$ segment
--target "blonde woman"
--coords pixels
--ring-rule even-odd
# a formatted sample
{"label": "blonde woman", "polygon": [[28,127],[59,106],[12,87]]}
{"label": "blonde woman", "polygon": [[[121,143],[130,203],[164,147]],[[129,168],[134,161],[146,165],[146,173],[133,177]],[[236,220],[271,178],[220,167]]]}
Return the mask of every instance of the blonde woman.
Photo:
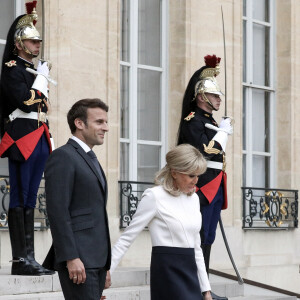
{"label": "blonde woman", "polygon": [[[151,300],[171,299],[208,300],[212,299],[210,293],[211,288],[206,271],[200,243],[201,216],[198,197],[194,190],[199,175],[206,171],[206,162],[201,153],[191,145],[183,144],[169,151],[166,156],[167,165],[156,175],[155,182],[156,186],[145,191],[137,210],[130,224],[118,240],[112,251],[112,263],[110,273],[114,271],[121,259],[140,232],[148,225],[152,241],[151,276],[150,282]],[[109,285],[110,277],[108,273],[107,280]]]}

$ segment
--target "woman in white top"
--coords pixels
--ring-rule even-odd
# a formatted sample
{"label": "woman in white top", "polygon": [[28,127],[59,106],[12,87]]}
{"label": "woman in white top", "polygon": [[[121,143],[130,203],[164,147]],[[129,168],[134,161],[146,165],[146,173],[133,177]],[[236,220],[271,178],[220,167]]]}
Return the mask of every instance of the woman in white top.
{"label": "woman in white top", "polygon": [[[144,192],[136,212],[130,224],[118,240],[112,251],[112,261],[110,273],[114,271],[121,259],[140,232],[148,225],[152,243],[152,251],[150,275],[151,300],[183,299],[194,300],[204,299],[208,300],[212,299],[210,292],[211,288],[206,271],[200,242],[201,216],[198,197],[194,190],[199,175],[206,171],[206,162],[201,153],[191,145],[182,144],[167,153],[166,157],[167,165],[156,175],[155,182],[157,186],[148,189]],[[109,274],[106,281],[110,281]]]}

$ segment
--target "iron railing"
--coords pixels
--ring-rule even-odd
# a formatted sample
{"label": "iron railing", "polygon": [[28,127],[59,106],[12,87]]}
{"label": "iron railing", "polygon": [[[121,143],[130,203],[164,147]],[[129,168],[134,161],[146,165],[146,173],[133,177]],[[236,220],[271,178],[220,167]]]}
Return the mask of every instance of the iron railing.
{"label": "iron railing", "polygon": [[120,208],[120,228],[126,228],[129,224],[133,216],[136,211],[138,204],[144,191],[148,188],[152,187],[154,184],[150,182],[125,181],[119,181]]}
{"label": "iron railing", "polygon": [[246,187],[242,187],[243,207],[243,229],[292,229],[298,227],[298,190],[276,189]]}
{"label": "iron railing", "polygon": [[[44,230],[49,228],[49,223],[47,214],[46,209],[46,199],[44,183],[44,179],[42,179],[37,196],[37,199],[35,213],[34,228],[40,230]],[[9,180],[8,176],[0,176],[0,229],[7,229],[8,227],[7,221],[8,217],[9,201],[9,193],[10,189]]]}

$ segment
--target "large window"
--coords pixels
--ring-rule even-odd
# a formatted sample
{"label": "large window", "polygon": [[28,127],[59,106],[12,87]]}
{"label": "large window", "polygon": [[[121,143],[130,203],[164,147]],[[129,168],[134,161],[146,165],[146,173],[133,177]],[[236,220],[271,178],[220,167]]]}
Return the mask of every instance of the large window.
{"label": "large window", "polygon": [[[6,39],[8,31],[15,18],[19,15],[23,13],[24,13],[25,8],[24,4],[24,0],[1,0],[0,3],[0,60],[2,64],[2,58],[6,42]],[[3,175],[7,175],[8,174],[7,165],[7,160],[5,159],[0,159],[0,178],[2,174]],[[0,71],[1,73],[1,69],[0,67]]]}
{"label": "large window", "polygon": [[275,153],[274,148],[275,126],[275,99],[274,80],[275,74],[274,55],[275,51],[274,34],[274,15],[275,3],[271,0],[243,0],[243,185],[251,187],[275,187]]}
{"label": "large window", "polygon": [[166,0],[121,0],[121,54],[120,70],[121,78],[121,110],[120,115],[121,119],[120,132],[120,180],[146,181],[153,182],[154,175],[164,163],[164,158],[166,146],[167,100],[167,79],[166,68],[167,64],[166,49],[167,42],[166,31]]}

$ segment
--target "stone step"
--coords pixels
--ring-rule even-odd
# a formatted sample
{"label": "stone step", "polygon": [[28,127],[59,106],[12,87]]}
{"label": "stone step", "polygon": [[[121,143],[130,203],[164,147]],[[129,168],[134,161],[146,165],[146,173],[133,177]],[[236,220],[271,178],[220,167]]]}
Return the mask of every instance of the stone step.
{"label": "stone step", "polygon": [[[104,291],[104,296],[105,294],[107,300],[150,300],[150,290],[149,286],[134,286],[130,287],[126,287],[112,288]],[[62,292],[51,292],[47,293],[38,293],[30,294],[12,295],[8,295],[0,296],[0,300],[23,300],[27,299],[34,300],[64,300]],[[228,300],[297,300],[297,297],[285,296],[271,296],[255,295],[247,296],[229,297]]]}
{"label": "stone step", "polygon": [[106,298],[108,300],[150,300],[150,288],[149,284],[144,286],[133,286],[127,287],[111,288],[104,291],[103,294]]}
{"label": "stone step", "polygon": [[[57,274],[49,276],[15,276],[9,275],[10,269],[0,269],[0,299],[11,300],[25,299],[36,300],[64,300]],[[146,268],[119,268],[112,274],[112,287],[104,292],[108,300],[150,300],[150,271]],[[210,275],[210,280],[213,292],[219,295],[226,296],[231,300],[268,300],[272,299],[281,300],[293,300],[297,298],[290,297],[274,293],[273,294],[268,291],[262,291],[255,288],[250,288],[246,285],[240,285],[235,281],[214,275]]]}
{"label": "stone step", "polygon": [[57,273],[53,275],[41,276],[27,276],[9,275],[10,269],[5,270],[1,269],[0,276],[0,296],[9,295],[28,294],[39,293],[52,292],[56,292],[61,291],[61,287],[59,281]]}
{"label": "stone step", "polygon": [[297,300],[297,297],[293,296],[274,296],[256,295],[249,296],[231,297],[227,298],[230,300]]}
{"label": "stone step", "polygon": [[0,300],[21,300],[25,299],[36,300],[64,300],[64,297],[62,292],[48,292],[46,293],[32,293],[28,294],[10,295],[6,295],[0,296]]}
{"label": "stone step", "polygon": [[115,272],[112,275],[112,284],[111,288],[124,287],[132,286],[149,285],[150,283],[150,270],[147,268],[138,268],[120,267],[122,268],[117,268]]}
{"label": "stone step", "polygon": [[214,275],[210,275],[209,277],[211,285],[212,291],[217,295],[229,297],[234,297],[243,296],[244,294],[244,286],[239,284],[237,281],[235,281],[221,277]]}

